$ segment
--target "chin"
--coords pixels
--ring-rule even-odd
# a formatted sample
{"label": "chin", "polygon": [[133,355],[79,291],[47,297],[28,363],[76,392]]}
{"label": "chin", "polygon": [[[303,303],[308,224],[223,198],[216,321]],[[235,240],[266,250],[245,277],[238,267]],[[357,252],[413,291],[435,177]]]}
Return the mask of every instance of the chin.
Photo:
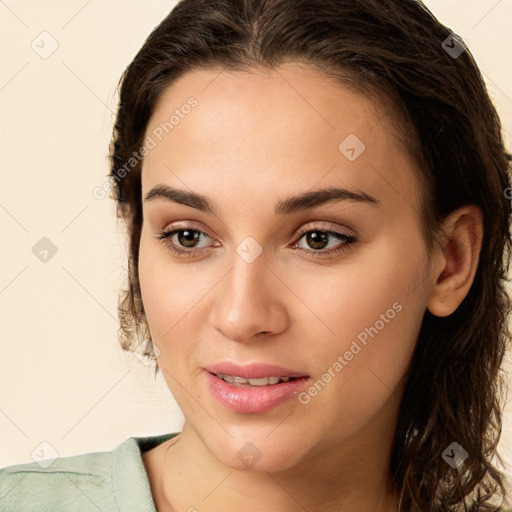
{"label": "chin", "polygon": [[238,471],[266,472],[273,473],[287,470],[301,463],[306,454],[304,450],[304,442],[298,438],[294,443],[290,438],[286,443],[284,439],[271,439],[263,437],[244,435],[227,439],[217,442],[208,443],[207,447],[217,460],[226,466]]}

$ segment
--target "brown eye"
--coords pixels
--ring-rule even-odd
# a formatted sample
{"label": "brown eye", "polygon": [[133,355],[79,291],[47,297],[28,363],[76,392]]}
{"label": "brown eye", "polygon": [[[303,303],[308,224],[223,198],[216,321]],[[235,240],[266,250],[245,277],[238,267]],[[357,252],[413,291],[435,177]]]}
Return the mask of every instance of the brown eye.
{"label": "brown eye", "polygon": [[[298,242],[293,245],[293,248],[303,249],[304,250],[312,255],[318,256],[327,255],[346,250],[350,248],[352,244],[356,242],[356,238],[354,236],[334,231],[326,230],[320,230],[316,229],[305,232],[301,235]],[[300,241],[305,240],[305,246]]]}
{"label": "brown eye", "polygon": [[328,245],[329,239],[329,235],[324,232],[318,231],[311,231],[306,234],[306,241],[309,246],[314,249],[324,249]]}
{"label": "brown eye", "polygon": [[177,236],[177,242],[184,247],[192,248],[196,246],[197,242],[200,240],[201,236],[200,232],[196,230],[179,230],[175,232]]}
{"label": "brown eye", "polygon": [[[168,250],[178,256],[193,256],[200,252],[209,248],[212,246],[211,241],[209,245],[208,241],[213,239],[207,234],[199,230],[185,227],[178,229],[171,229],[159,231],[156,235],[157,239],[162,240]],[[203,240],[203,246],[200,245]]]}

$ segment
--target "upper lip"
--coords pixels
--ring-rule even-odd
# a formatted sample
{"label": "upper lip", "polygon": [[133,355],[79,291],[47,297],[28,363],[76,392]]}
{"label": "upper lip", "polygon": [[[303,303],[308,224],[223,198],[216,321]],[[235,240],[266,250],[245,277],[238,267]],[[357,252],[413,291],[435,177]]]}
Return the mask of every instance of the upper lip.
{"label": "upper lip", "polygon": [[221,374],[241,377],[247,379],[269,377],[308,377],[307,373],[290,369],[276,365],[257,362],[243,365],[236,364],[232,362],[226,361],[224,362],[215,363],[204,367],[207,371],[213,374]]}

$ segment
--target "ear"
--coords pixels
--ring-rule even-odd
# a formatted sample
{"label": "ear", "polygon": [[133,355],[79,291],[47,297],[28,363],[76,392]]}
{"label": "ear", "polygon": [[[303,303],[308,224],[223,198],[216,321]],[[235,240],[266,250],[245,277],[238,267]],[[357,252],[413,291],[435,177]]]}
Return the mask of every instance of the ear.
{"label": "ear", "polygon": [[443,223],[442,230],[441,245],[435,249],[441,257],[436,259],[440,262],[435,270],[437,278],[432,288],[428,302],[427,309],[435,316],[444,317],[453,313],[464,299],[472,285],[478,264],[483,235],[483,217],[480,209],[474,205],[468,205],[458,209],[447,217]]}

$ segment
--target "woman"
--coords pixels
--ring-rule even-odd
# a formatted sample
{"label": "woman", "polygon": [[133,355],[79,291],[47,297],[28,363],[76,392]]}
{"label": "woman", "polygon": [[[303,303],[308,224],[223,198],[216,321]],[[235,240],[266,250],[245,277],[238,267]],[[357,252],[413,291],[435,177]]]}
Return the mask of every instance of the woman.
{"label": "woman", "polygon": [[182,432],[148,438],[131,438],[111,452],[82,455],[55,460],[46,469],[32,463],[3,469],[1,510],[266,511],[496,511],[505,499],[504,476],[493,461],[501,427],[503,378],[500,369],[509,338],[507,324],[510,301],[504,289],[510,246],[509,166],[497,116],[468,48],[422,5],[414,0],[182,0],[153,32],[123,75],[111,153],[111,177],[120,216],[127,225],[130,239],[129,285],[119,304],[123,348],[138,351],[138,339],[151,340],[142,350],[154,359],[186,418]]}

